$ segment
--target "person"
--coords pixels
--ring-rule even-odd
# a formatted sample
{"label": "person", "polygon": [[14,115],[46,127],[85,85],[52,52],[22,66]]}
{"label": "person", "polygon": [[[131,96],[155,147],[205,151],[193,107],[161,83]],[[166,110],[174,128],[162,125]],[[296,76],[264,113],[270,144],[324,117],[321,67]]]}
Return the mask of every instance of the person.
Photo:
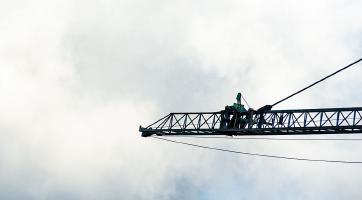
{"label": "person", "polygon": [[247,111],[244,106],[245,105],[241,104],[241,94],[240,92],[238,93],[236,98],[237,102],[233,104],[233,107],[236,111],[241,112],[245,112]]}
{"label": "person", "polygon": [[228,125],[228,128],[240,128],[245,124],[244,120],[245,121],[244,117],[247,112],[247,111],[242,103],[241,105],[241,93],[239,92],[236,97],[237,102],[230,106],[228,110],[232,116]]}
{"label": "person", "polygon": [[[236,97],[237,102],[230,106],[225,106],[225,110],[222,111],[220,128],[229,128],[227,129],[234,128],[244,128],[246,125],[245,116],[248,112],[245,108],[243,104],[241,104],[241,93],[239,92]],[[230,118],[231,116],[231,120]]]}

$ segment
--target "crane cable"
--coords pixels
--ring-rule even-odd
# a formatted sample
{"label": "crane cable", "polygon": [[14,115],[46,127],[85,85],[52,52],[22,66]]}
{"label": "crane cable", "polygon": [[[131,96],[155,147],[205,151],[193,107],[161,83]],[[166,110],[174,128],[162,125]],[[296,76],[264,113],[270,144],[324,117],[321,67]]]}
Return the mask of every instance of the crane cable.
{"label": "crane cable", "polygon": [[272,103],[272,107],[273,107],[290,98],[306,90],[319,83],[344,70],[360,62],[361,60],[362,62],[362,58],[360,58],[360,59],[344,67],[329,75],[319,80],[304,88],[288,96],[273,104]]}
{"label": "crane cable", "polygon": [[195,144],[184,142],[168,139],[163,138],[155,136],[150,136],[153,138],[173,143],[181,144],[195,147],[200,148],[212,150],[221,151],[231,153],[247,155],[252,156],[265,157],[278,159],[295,160],[300,161],[319,162],[335,163],[352,164],[362,164],[362,161],[354,161],[336,160],[316,159],[303,158],[295,157],[290,157],[273,155],[265,154],[254,153],[238,151],[230,150],[219,148]]}
{"label": "crane cable", "polygon": [[251,107],[246,100],[242,94],[243,93],[240,93],[242,98],[249,108],[251,108]]}
{"label": "crane cable", "polygon": [[163,137],[176,138],[187,138],[206,139],[219,139],[238,140],[257,140],[284,141],[362,141],[362,138],[286,138],[258,137],[235,137],[215,136],[182,136],[176,135],[178,136],[165,136]]}

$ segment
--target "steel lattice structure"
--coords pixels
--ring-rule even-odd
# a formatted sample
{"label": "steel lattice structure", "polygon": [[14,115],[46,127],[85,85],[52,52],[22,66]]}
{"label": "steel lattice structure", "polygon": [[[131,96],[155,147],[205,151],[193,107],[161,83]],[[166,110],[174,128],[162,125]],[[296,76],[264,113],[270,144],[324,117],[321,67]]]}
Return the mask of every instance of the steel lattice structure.
{"label": "steel lattice structure", "polygon": [[362,107],[353,107],[351,108],[338,108],[316,109],[282,110],[272,110],[267,112],[246,114],[239,117],[245,122],[241,124],[233,124],[229,117],[225,118],[223,111],[215,112],[191,113],[171,113],[145,128],[141,126],[139,130],[145,138],[154,134],[161,135],[236,135],[240,136],[255,135],[288,135],[319,134],[339,134],[362,133]]}

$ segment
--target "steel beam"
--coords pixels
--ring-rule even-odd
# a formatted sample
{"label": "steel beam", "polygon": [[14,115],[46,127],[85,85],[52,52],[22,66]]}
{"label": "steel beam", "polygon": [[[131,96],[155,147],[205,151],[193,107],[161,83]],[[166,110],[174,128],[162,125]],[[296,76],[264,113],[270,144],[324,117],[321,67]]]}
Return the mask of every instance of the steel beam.
{"label": "steel beam", "polygon": [[249,118],[245,115],[241,115],[240,120],[244,123],[238,123],[230,124],[232,115],[227,118],[222,115],[223,111],[215,112],[171,113],[152,124],[146,127],[140,126],[139,130],[145,138],[154,134],[159,135],[236,135],[240,136],[261,135],[293,135],[316,134],[343,134],[362,133],[362,107],[353,107],[351,108],[336,108],[314,109],[284,110],[273,110],[263,113],[252,114]]}

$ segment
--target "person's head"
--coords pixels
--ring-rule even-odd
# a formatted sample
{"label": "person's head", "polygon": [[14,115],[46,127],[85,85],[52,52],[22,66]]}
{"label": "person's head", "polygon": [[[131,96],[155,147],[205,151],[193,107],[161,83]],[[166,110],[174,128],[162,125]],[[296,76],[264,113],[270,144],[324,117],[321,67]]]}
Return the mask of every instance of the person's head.
{"label": "person's head", "polygon": [[237,95],[236,100],[241,100],[241,94],[240,91]]}

